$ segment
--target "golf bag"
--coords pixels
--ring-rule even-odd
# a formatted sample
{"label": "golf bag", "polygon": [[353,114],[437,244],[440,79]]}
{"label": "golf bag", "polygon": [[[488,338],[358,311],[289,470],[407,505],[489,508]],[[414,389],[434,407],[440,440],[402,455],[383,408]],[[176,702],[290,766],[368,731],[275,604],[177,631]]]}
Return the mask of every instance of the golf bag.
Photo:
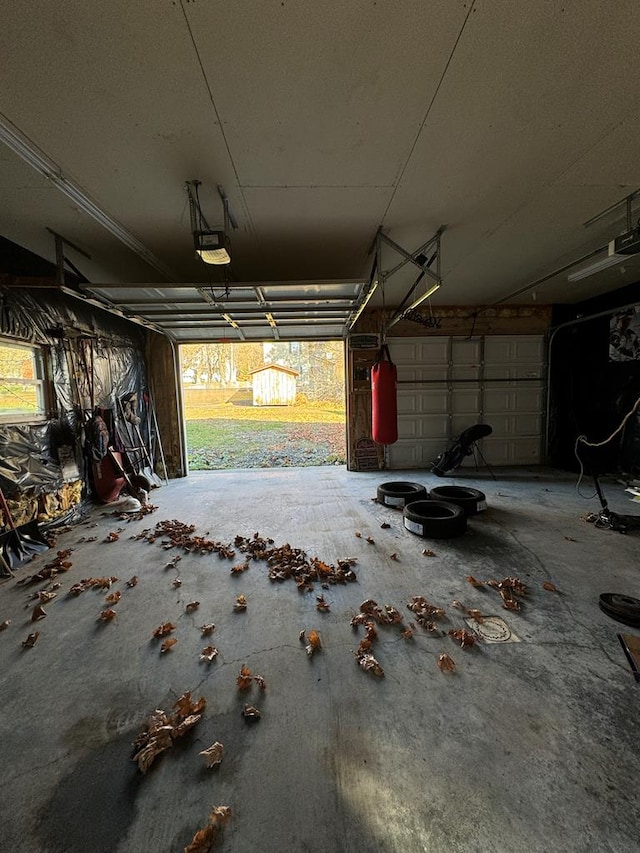
{"label": "golf bag", "polygon": [[458,468],[462,463],[465,457],[473,454],[475,442],[493,433],[492,427],[486,424],[476,424],[462,431],[453,441],[450,447],[438,455],[432,464],[432,473],[438,476],[444,476]]}

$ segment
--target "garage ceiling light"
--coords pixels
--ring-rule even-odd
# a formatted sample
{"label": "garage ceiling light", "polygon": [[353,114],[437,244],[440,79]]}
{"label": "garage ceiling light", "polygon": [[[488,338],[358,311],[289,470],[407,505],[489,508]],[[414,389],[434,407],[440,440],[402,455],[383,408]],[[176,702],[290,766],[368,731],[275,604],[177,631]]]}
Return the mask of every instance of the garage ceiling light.
{"label": "garage ceiling light", "polygon": [[229,244],[224,231],[200,231],[194,233],[196,252],[206,264],[220,265],[230,264],[231,260],[229,249]]}
{"label": "garage ceiling light", "polygon": [[629,256],[621,255],[609,255],[593,263],[586,267],[568,275],[567,280],[573,282],[589,277],[599,272],[623,262],[629,260]]}

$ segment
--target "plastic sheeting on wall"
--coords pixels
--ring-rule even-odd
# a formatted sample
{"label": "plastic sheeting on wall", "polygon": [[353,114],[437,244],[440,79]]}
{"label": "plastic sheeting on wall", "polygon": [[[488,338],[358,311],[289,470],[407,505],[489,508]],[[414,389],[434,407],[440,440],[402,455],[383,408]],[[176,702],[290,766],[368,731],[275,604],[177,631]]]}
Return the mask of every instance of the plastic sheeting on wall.
{"label": "plastic sheeting on wall", "polygon": [[[16,340],[42,346],[46,356],[47,369],[54,394],[53,411],[45,424],[0,425],[0,485],[9,493],[44,494],[54,492],[66,482],[85,477],[84,426],[96,408],[115,409],[122,397],[135,392],[142,405],[146,388],[146,376],[144,355],[145,333],[140,327],[54,288],[27,290],[2,287],[0,291],[0,335],[9,340]],[[140,426],[141,436],[148,446],[150,420],[142,411]]]}

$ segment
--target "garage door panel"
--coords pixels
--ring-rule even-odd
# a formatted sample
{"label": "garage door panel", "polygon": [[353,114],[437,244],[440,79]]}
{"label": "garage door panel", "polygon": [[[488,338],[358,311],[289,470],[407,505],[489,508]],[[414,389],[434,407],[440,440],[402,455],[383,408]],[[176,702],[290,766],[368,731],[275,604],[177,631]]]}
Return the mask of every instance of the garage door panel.
{"label": "garage door panel", "polygon": [[494,413],[513,412],[541,412],[543,407],[544,390],[541,384],[536,383],[532,385],[512,385],[504,384],[488,386],[485,390],[484,399],[484,411],[487,418]]}
{"label": "garage door panel", "polygon": [[449,421],[448,416],[438,415],[423,415],[418,418],[398,417],[398,434],[399,438],[437,438],[445,441],[448,434],[448,425]]}
{"label": "garage door panel", "polygon": [[509,414],[495,414],[487,419],[487,423],[492,427],[494,432],[497,436],[504,437],[539,436],[541,427],[541,417],[539,413],[531,412],[533,413]]}
{"label": "garage door panel", "polygon": [[399,415],[410,414],[446,414],[448,411],[448,397],[446,389],[440,388],[427,390],[417,394],[415,389],[399,389],[397,396],[397,406]]}
{"label": "garage door panel", "polygon": [[[545,337],[532,336],[500,336],[480,338],[442,337],[398,339],[389,342],[392,357],[398,368],[399,441],[387,449],[387,461],[390,468],[429,467],[435,457],[447,447],[450,440],[474,423],[484,422],[491,426],[494,432],[479,444],[491,465],[539,464],[541,457],[542,414],[545,402]],[[471,456],[464,464],[473,466],[475,462]]]}
{"label": "garage door panel", "polygon": [[451,345],[451,361],[450,378],[455,381],[472,380],[476,380],[480,379],[482,358],[482,345],[480,340],[476,340],[458,339],[454,338]]}
{"label": "garage door panel", "polygon": [[452,414],[456,415],[460,414],[474,417],[474,422],[477,420],[482,409],[482,394],[481,389],[477,386],[454,386],[451,393],[450,404]]}
{"label": "garage door panel", "polygon": [[394,469],[429,468],[432,462],[445,447],[442,441],[426,440],[418,444],[399,440],[396,444],[389,446],[387,459],[389,468]]}
{"label": "garage door panel", "polygon": [[[540,464],[541,451],[540,442],[540,437],[527,437],[507,439],[490,437],[484,439],[481,446],[482,452],[489,464],[496,465],[529,464]],[[473,456],[470,463],[473,464]],[[519,461],[514,463],[514,459]]]}
{"label": "garage door panel", "polygon": [[485,364],[527,363],[538,366],[544,363],[544,338],[538,335],[532,336],[523,335],[521,336],[493,336],[485,338],[484,353]]}

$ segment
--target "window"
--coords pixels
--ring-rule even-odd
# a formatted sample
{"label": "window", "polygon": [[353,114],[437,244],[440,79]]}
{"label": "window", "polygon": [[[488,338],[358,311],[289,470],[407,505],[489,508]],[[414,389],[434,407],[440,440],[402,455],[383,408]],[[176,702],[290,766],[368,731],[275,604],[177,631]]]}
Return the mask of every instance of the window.
{"label": "window", "polygon": [[44,363],[42,350],[37,347],[0,340],[0,423],[17,423],[44,420],[46,416],[45,403]]}

